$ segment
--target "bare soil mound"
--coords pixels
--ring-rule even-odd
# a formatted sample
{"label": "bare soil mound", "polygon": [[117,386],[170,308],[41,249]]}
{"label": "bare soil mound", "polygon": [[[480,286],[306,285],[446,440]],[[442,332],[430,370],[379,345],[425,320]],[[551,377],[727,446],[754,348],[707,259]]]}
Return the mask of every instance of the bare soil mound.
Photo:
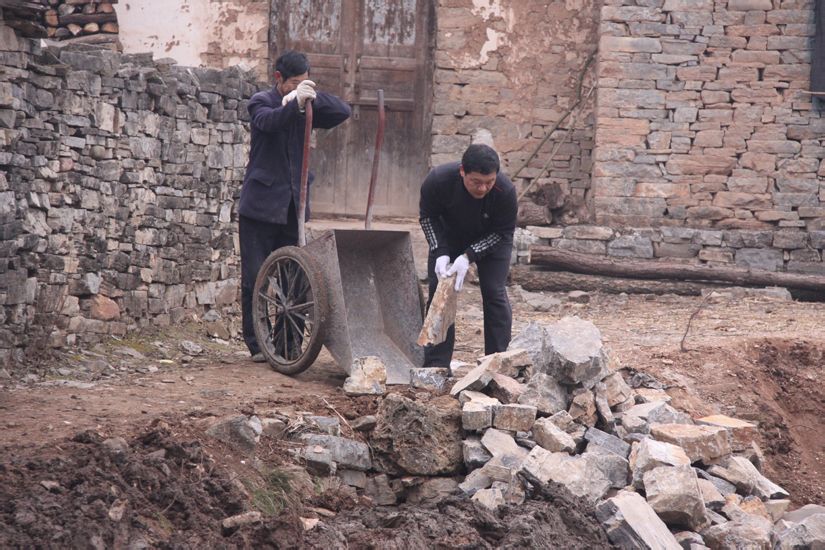
{"label": "bare soil mound", "polygon": [[[293,484],[293,494],[280,493],[281,502],[274,502],[247,482],[248,473],[224,465],[249,463],[249,458],[204,436],[185,421],[171,428],[167,422],[159,419],[129,439],[105,438],[95,431],[82,431],[74,437],[39,446],[0,450],[0,547],[165,548],[524,548],[604,548],[611,547],[589,504],[571,497],[563,488],[539,489],[521,506],[508,506],[494,513],[464,497],[450,497],[435,505],[372,506],[369,501],[325,485],[321,479],[311,480],[303,469],[300,474],[307,479],[300,490]],[[259,461],[253,474],[286,470],[288,453],[278,449],[264,458],[274,463]],[[230,531],[222,528],[223,519],[251,510],[261,512],[262,520]],[[300,517],[320,519],[314,528],[305,532]],[[319,508],[327,512],[323,517],[316,514]]]}

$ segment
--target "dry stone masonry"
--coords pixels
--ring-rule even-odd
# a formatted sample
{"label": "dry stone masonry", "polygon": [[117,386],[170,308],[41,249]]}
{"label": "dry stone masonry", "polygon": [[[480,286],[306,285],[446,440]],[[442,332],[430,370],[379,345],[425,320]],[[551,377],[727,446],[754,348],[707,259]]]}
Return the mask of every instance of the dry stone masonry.
{"label": "dry stone masonry", "polygon": [[21,355],[24,345],[34,349],[96,340],[108,335],[124,336],[130,330],[144,325],[165,326],[180,321],[185,313],[236,306],[239,275],[233,206],[242,178],[248,152],[247,100],[258,88],[248,74],[236,69],[221,71],[180,67],[142,55],[126,55],[85,45],[42,49],[36,42],[17,38],[11,29],[0,24],[0,293],[0,363]]}

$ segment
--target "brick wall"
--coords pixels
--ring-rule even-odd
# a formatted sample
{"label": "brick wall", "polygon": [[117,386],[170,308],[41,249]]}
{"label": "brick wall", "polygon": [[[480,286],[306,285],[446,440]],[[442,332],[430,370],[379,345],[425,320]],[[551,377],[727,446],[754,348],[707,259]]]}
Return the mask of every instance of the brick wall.
{"label": "brick wall", "polygon": [[[821,259],[825,211],[820,192],[825,121],[804,91],[809,87],[811,38],[814,33],[812,0],[606,0],[601,12],[593,183],[595,219],[599,224],[629,231],[634,227],[655,228],[638,234],[652,235],[661,243],[651,249],[657,257],[693,258],[765,268],[825,273]],[[654,229],[661,226],[681,226],[692,230]],[[712,235],[712,244],[697,241],[701,235]]]}
{"label": "brick wall", "polygon": [[[497,0],[487,3],[464,0],[439,0],[437,7],[436,55],[432,165],[457,159],[477,132],[491,134],[507,170],[511,172],[520,166],[572,103],[578,77],[588,57],[597,47],[598,14],[597,0]],[[549,223],[555,214],[558,222],[586,221],[590,216],[586,203],[590,182],[590,162],[593,143],[591,98],[577,116],[572,134],[561,146],[547,173],[536,184],[521,209],[522,221],[528,223]],[[558,130],[516,183],[522,188],[538,176],[554,146],[563,139],[565,132]],[[592,70],[584,84],[585,93],[592,83]],[[560,126],[567,129],[569,119]]]}
{"label": "brick wall", "polygon": [[96,340],[108,334],[122,336],[132,329],[149,324],[163,326],[180,320],[186,312],[236,306],[239,274],[233,206],[248,156],[248,132],[244,123],[247,99],[258,88],[239,70],[192,69],[153,61],[150,55],[128,55],[77,45],[49,51],[40,50],[35,42],[17,38],[9,28],[0,24],[0,320],[0,363],[21,355],[25,345],[31,350]]}

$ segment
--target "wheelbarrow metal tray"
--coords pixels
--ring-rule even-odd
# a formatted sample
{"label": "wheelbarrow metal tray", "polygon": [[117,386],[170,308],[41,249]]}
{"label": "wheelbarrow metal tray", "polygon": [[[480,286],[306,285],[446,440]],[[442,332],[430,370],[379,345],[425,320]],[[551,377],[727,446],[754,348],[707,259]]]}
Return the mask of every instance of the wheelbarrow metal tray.
{"label": "wheelbarrow metal tray", "polygon": [[418,284],[409,232],[402,231],[355,230],[336,229],[325,232],[304,248],[321,267],[327,286],[329,306],[324,343],[340,367],[349,373],[355,358],[366,356],[378,356],[387,367],[387,384],[408,384],[410,380],[410,369],[420,367],[423,362],[423,349],[415,344],[423,322]]}

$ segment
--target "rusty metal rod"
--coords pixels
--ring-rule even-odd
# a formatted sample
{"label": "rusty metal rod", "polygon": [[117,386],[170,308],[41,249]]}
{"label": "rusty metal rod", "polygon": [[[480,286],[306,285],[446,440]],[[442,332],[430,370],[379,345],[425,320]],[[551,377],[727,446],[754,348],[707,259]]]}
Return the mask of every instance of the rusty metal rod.
{"label": "rusty metal rod", "polygon": [[310,148],[313,117],[313,113],[312,100],[307,99],[305,103],[305,122],[303,150],[301,173],[300,192],[298,217],[298,244],[301,248],[306,245],[305,225],[306,209],[308,194],[308,182],[309,166]]}
{"label": "rusty metal rod", "polygon": [[377,90],[378,102],[378,128],[376,137],[375,148],[368,194],[366,217],[365,218],[365,229],[370,231],[372,220],[374,195],[378,172],[381,148],[383,143],[385,120],[384,95],[383,89]]}

